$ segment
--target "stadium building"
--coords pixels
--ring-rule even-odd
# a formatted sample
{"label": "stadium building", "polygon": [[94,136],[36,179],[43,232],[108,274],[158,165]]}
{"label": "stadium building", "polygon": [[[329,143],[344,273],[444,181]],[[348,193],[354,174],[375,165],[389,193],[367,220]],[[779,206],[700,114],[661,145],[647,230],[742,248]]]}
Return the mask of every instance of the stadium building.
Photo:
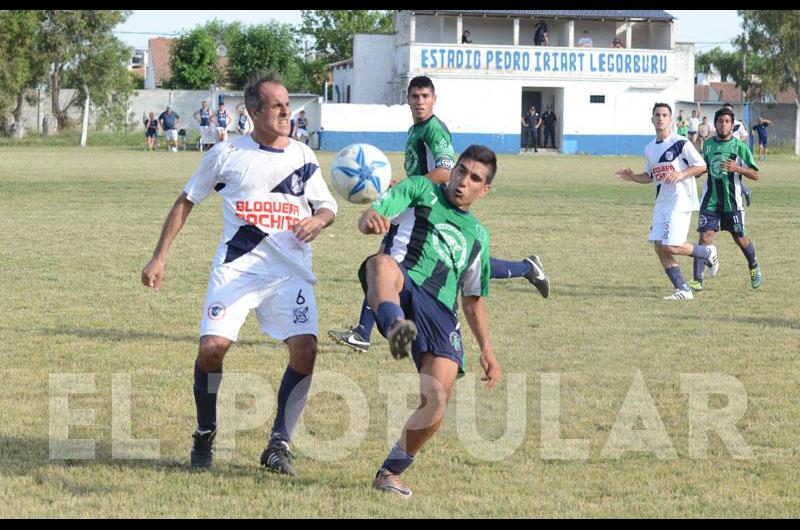
{"label": "stadium building", "polygon": [[[549,104],[557,115],[556,144],[559,151],[598,154],[639,154],[654,135],[649,118],[654,102],[692,101],[694,94],[694,44],[675,43],[675,17],[661,10],[607,10],[587,11],[565,10],[493,11],[420,10],[395,12],[393,35],[356,35],[352,59],[332,64],[332,89],[321,107],[320,149],[333,151],[354,142],[369,142],[385,150],[404,151],[407,130],[412,121],[404,99],[409,79],[425,73],[434,80],[438,99],[434,111],[451,130],[457,151],[472,143],[484,143],[500,153],[518,153],[523,140],[520,119],[524,110],[534,104],[541,111]],[[535,46],[533,37],[537,23],[547,23],[549,44]],[[586,30],[592,40],[592,48],[577,45]],[[462,43],[463,30],[469,30],[471,43]],[[611,47],[616,36],[625,49]]]}

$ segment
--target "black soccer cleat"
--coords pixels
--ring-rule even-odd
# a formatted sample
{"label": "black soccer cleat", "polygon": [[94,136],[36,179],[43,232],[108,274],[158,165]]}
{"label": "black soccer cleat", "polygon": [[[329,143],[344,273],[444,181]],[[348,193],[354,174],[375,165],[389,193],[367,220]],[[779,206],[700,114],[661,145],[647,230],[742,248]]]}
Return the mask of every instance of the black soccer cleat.
{"label": "black soccer cleat", "polygon": [[538,256],[534,254],[522,260],[531,264],[531,272],[525,276],[528,281],[535,286],[543,298],[548,298],[549,295],[550,285],[549,279],[543,268],[540,260]]}
{"label": "black soccer cleat", "polygon": [[278,438],[272,438],[267,447],[262,453],[260,460],[261,464],[273,472],[294,476],[299,475],[293,465],[293,460],[294,456],[289,449],[288,443]]}
{"label": "black soccer cleat", "polygon": [[411,354],[411,345],[417,334],[416,326],[412,320],[398,320],[389,330],[387,334],[387,339],[389,343],[390,352],[395,359],[401,359]]}
{"label": "black soccer cleat", "polygon": [[213,457],[214,449],[213,444],[217,432],[216,428],[210,431],[204,431],[202,432],[198,430],[193,433],[193,443],[190,455],[191,463],[191,467],[193,471],[202,471],[210,469],[213,464]]}

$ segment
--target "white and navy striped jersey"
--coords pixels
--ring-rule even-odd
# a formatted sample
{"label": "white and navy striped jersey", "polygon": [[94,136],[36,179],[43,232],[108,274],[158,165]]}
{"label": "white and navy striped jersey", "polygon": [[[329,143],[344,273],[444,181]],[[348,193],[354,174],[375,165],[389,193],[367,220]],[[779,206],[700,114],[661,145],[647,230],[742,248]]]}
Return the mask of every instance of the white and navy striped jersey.
{"label": "white and navy striped jersey", "polygon": [[205,154],[195,172],[184,189],[188,199],[197,206],[215,189],[223,198],[223,235],[213,262],[215,266],[224,263],[237,270],[254,273],[277,273],[298,274],[313,284],[316,280],[312,270],[312,255],[310,245],[299,241],[291,231],[292,225],[324,208],[337,213],[337,205],[323,178],[314,152],[306,145],[291,139],[286,149],[276,149],[258,145],[249,134],[232,140],[219,143]]}
{"label": "white and navy striped jersey", "polygon": [[749,133],[743,123],[739,120],[734,120],[733,124],[732,135],[733,137],[738,139],[747,144],[748,142]]}
{"label": "white and navy striped jersey", "polygon": [[704,160],[691,142],[683,136],[673,133],[665,139],[661,141],[654,139],[645,147],[646,171],[651,177],[657,189],[654,210],[659,213],[695,211],[699,209],[699,203],[695,178],[687,178],[671,184],[663,182],[664,178],[676,171],[681,171],[691,166],[704,165]]}

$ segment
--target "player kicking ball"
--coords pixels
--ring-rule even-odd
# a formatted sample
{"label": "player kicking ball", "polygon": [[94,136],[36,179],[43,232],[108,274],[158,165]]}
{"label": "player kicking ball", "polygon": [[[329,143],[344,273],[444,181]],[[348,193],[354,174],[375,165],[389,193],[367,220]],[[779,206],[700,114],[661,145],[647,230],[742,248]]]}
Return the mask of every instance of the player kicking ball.
{"label": "player kicking ball", "polygon": [[651,229],[648,240],[653,242],[656,253],[674,287],[674,294],[664,297],[665,300],[693,300],[692,290],[686,282],[675,256],[692,256],[711,268],[711,275],[716,276],[719,266],[716,246],[710,245],[693,245],[687,242],[692,213],[699,209],[695,177],[706,171],[706,164],[692,143],[682,136],[671,133],[672,119],[672,109],[667,103],[655,103],[651,119],[657,136],[645,147],[646,169],[644,173],[636,174],[629,168],[622,168],[616,173],[620,179],[644,184],[654,183],[656,187],[656,198]]}
{"label": "player kicking ball", "polygon": [[[497,167],[495,154],[485,146],[472,145],[465,150],[457,161],[447,184],[438,185],[423,176],[412,176],[400,182],[363,213],[359,221],[359,228],[363,234],[389,234],[381,253],[370,258],[359,273],[370,307],[374,308],[378,330],[387,338],[392,355],[398,359],[411,355],[420,375],[421,404],[407,422],[400,437],[375,475],[372,488],[409,499],[413,492],[399,478],[413,462],[415,456],[441,425],[454,382],[463,364],[463,350],[457,315],[457,297],[460,289],[464,313],[481,350],[480,358],[488,388],[493,388],[501,378],[501,371],[489,341],[488,320],[484,304],[488,291],[490,273],[488,232],[469,211],[470,206],[489,192]],[[409,237],[413,225],[415,237]]]}
{"label": "player kicking ball", "polygon": [[[751,239],[745,234],[745,206],[743,200],[744,190],[742,176],[758,181],[760,177],[759,169],[748,146],[733,135],[734,114],[731,109],[724,107],[716,112],[714,120],[717,136],[707,141],[703,148],[703,155],[708,168],[708,176],[702,197],[698,227],[700,245],[711,245],[719,228],[730,232],[734,240],[746,258],[750,272],[751,286],[754,290],[761,286],[762,276]],[[695,260],[693,280],[689,285],[696,291],[703,291],[703,266]]]}
{"label": "player kicking ball", "polygon": [[[414,78],[409,83],[407,93],[407,102],[411,111],[413,124],[408,132],[404,162],[405,176],[424,175],[436,184],[447,184],[455,161],[455,152],[450,131],[433,111],[437,98],[433,81],[423,74]],[[490,257],[491,278],[503,279],[524,278],[535,287],[543,298],[548,298],[550,289],[550,281],[544,270],[541,260],[535,253],[520,261],[509,261]],[[372,310],[365,299],[362,304],[358,325],[344,329],[329,330],[329,334],[332,338],[356,351],[365,352],[369,350],[373,328],[375,323]]]}

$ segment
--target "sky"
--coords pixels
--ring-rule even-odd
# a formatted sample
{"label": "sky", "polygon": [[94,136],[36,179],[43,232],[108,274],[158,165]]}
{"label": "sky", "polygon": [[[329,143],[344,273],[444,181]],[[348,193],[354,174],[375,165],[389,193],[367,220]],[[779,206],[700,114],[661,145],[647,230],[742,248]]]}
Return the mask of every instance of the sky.
{"label": "sky", "polygon": [[[239,21],[245,24],[257,24],[274,20],[285,23],[297,24],[301,22],[301,10],[250,10],[246,11],[216,10],[140,10],[134,12],[125,23],[115,27],[116,35],[128,45],[139,48],[146,48],[148,38],[158,36],[170,36],[183,30],[187,30],[216,18],[228,22]],[[739,18],[735,10],[667,10],[676,18],[676,42],[696,42],[697,52],[707,51],[717,45],[729,50],[733,48],[724,44],[739,34],[741,27]]]}

